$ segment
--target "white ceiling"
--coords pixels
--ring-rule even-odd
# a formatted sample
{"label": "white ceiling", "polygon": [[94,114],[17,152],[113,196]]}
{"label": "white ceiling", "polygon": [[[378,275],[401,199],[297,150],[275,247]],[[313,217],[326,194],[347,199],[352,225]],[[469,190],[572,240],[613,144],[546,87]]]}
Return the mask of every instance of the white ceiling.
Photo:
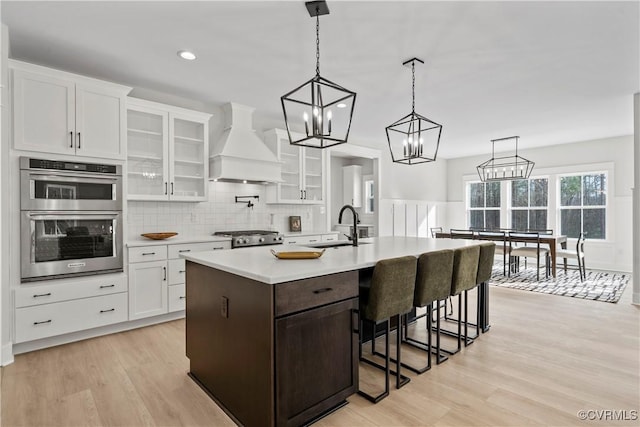
{"label": "white ceiling", "polygon": [[[444,125],[439,157],[450,158],[491,152],[491,139],[520,134],[520,148],[543,146],[633,133],[632,93],[640,91],[640,1],[505,2],[351,1],[329,1],[330,14],[320,18],[322,76],[358,93],[350,139],[385,148],[385,127],[411,111],[411,72],[401,62],[415,56],[426,62],[416,69],[416,112]],[[1,6],[2,21],[10,28],[11,57],[116,82],[191,99],[213,106],[232,101],[254,106],[261,116],[283,125],[280,96],[315,75],[315,19],[309,17],[303,1],[96,2],[29,2],[3,0]],[[199,59],[189,62],[177,58],[176,51],[187,48],[197,53]]]}

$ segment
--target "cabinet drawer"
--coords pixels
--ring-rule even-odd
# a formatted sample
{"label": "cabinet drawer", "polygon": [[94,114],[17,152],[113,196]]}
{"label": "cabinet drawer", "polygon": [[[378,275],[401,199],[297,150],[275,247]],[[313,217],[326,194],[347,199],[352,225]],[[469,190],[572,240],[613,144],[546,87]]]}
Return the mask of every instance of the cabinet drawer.
{"label": "cabinet drawer", "polygon": [[63,279],[58,281],[54,284],[40,285],[23,285],[18,289],[15,290],[15,307],[17,308],[51,303],[96,296],[118,293],[127,291],[127,277],[123,274],[118,274],[114,275],[99,275],[95,277],[88,277],[69,279]]}
{"label": "cabinet drawer", "polygon": [[168,258],[171,259],[179,258],[181,253],[185,253],[203,251],[219,250],[231,248],[231,241],[216,241],[214,242],[197,243],[185,244],[181,244],[169,245],[168,250]]}
{"label": "cabinet drawer", "polygon": [[324,242],[333,241],[337,241],[338,239],[338,234],[336,233],[334,234],[328,234],[322,235],[322,241]]}
{"label": "cabinet drawer", "polygon": [[170,259],[168,262],[168,285],[185,284],[186,274],[185,259]]}
{"label": "cabinet drawer", "polygon": [[308,235],[306,236],[295,236],[285,237],[284,244],[293,244],[302,245],[312,243],[318,243],[322,241],[322,235]]}
{"label": "cabinet drawer", "polygon": [[114,294],[30,307],[15,309],[15,339],[17,343],[88,329],[105,325],[127,321],[127,293]]}
{"label": "cabinet drawer", "polygon": [[349,298],[358,296],[359,291],[358,284],[358,271],[350,271],[346,272],[289,282],[274,285],[275,287],[275,315],[279,316],[342,300]]}
{"label": "cabinet drawer", "polygon": [[128,259],[129,263],[133,263],[142,262],[163,260],[167,259],[167,245],[159,245],[155,246],[137,247],[129,248],[128,255]]}
{"label": "cabinet drawer", "polygon": [[186,292],[185,285],[183,282],[182,284],[172,285],[168,287],[168,298],[169,312],[185,310],[186,306]]}

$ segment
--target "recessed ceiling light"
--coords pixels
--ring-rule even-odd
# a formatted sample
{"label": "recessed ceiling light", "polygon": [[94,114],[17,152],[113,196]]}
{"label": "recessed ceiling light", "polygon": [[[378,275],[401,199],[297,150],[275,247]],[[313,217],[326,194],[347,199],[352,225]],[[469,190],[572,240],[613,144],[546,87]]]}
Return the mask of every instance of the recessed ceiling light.
{"label": "recessed ceiling light", "polygon": [[339,103],[338,105],[337,103],[337,108],[345,108],[346,106],[346,104],[344,103]]}
{"label": "recessed ceiling light", "polygon": [[178,56],[186,60],[194,60],[196,59],[196,55],[192,52],[187,50],[181,50],[177,52]]}

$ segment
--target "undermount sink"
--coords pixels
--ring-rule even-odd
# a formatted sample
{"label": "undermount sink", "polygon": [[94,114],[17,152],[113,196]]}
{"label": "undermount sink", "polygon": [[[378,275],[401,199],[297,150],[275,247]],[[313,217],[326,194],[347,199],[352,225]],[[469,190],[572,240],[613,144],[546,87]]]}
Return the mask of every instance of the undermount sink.
{"label": "undermount sink", "polygon": [[[329,242],[305,245],[305,246],[315,248],[336,248],[346,246],[353,246],[352,242],[348,241],[340,241],[336,242]],[[370,242],[360,242],[359,241],[358,246],[363,245],[370,244]]]}

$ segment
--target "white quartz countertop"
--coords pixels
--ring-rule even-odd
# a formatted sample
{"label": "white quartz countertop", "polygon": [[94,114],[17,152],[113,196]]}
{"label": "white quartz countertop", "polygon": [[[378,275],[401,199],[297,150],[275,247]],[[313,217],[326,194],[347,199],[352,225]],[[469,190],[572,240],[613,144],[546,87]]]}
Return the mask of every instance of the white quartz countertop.
{"label": "white quartz countertop", "polygon": [[360,239],[359,247],[347,246],[327,248],[322,256],[316,259],[278,259],[271,252],[272,248],[275,252],[286,251],[320,251],[306,246],[281,245],[254,247],[222,251],[208,251],[181,255],[184,259],[268,284],[274,284],[370,267],[374,266],[378,260],[410,255],[417,256],[425,252],[442,249],[450,249],[479,244],[481,241],[471,241],[460,239],[439,239],[408,237],[379,237],[375,238]]}
{"label": "white quartz countertop", "polygon": [[140,237],[129,239],[126,243],[126,247],[137,247],[170,244],[204,243],[208,242],[231,241],[231,237],[211,236],[186,236],[178,235],[176,236],[161,240],[156,240]]}

